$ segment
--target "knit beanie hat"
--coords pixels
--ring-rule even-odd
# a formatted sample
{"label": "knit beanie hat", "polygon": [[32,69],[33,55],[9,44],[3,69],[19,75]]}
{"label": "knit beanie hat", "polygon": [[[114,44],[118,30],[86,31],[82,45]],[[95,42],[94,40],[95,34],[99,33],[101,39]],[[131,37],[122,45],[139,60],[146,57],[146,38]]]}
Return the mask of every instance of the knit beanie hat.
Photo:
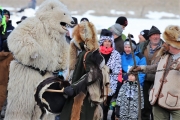
{"label": "knit beanie hat", "polygon": [[101,46],[103,44],[104,40],[108,40],[107,39],[111,41],[113,47],[114,45],[114,39],[112,35],[112,32],[106,29],[102,29],[100,36],[99,45]]}
{"label": "knit beanie hat", "polygon": [[4,9],[3,8],[3,13],[4,15],[8,15],[10,19],[10,12],[8,10]]}
{"label": "knit beanie hat", "polygon": [[88,22],[90,21],[86,18],[82,18],[80,21],[80,22],[84,21],[88,21]]}
{"label": "knit beanie hat", "polygon": [[121,36],[123,31],[123,29],[121,25],[116,23],[115,25],[114,23],[114,25],[110,27],[110,31],[114,34],[118,36]]}
{"label": "knit beanie hat", "polygon": [[161,34],[160,30],[156,27],[154,26],[152,26],[148,34],[148,38],[149,37],[154,34]]}
{"label": "knit beanie hat", "polygon": [[143,30],[140,32],[140,36],[141,34],[145,39],[146,40],[150,39],[149,38],[148,36],[149,30]]}
{"label": "knit beanie hat", "polygon": [[117,18],[116,23],[121,24],[119,25],[127,26],[128,24],[127,18],[123,16],[119,17],[118,16],[118,20]]}
{"label": "knit beanie hat", "polygon": [[[137,45],[134,39],[133,35],[131,35],[131,39],[132,45],[133,50],[135,50]],[[127,38],[124,42],[124,47],[126,45],[130,45],[130,40],[128,39]]]}

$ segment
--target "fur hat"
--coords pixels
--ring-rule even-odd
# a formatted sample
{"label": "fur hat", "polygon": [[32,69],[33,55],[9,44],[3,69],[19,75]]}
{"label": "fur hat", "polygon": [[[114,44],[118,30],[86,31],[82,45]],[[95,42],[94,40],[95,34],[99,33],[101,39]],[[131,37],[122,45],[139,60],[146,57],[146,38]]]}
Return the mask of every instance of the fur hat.
{"label": "fur hat", "polygon": [[140,32],[140,36],[141,34],[145,39],[146,40],[150,39],[149,38],[148,36],[149,30],[143,30]]}
{"label": "fur hat", "polygon": [[112,32],[106,29],[102,29],[100,36],[100,38],[99,42],[100,46],[103,44],[104,40],[108,40],[107,39],[111,41],[111,42],[113,46],[114,40],[114,39],[112,35]]}
{"label": "fur hat", "polygon": [[80,50],[85,49],[89,51],[93,51],[99,48],[97,35],[96,31],[97,32],[93,23],[89,22],[81,22],[75,26],[73,30],[72,37],[72,39],[70,43],[70,54],[69,59],[70,61],[69,66],[69,70],[74,70],[75,65],[77,56],[77,51]]}
{"label": "fur hat", "polygon": [[180,49],[180,26],[174,25],[170,25],[166,27],[164,33],[163,32],[163,37],[166,43],[170,44],[171,46],[176,48],[179,49]]}
{"label": "fur hat", "polygon": [[10,12],[8,10],[4,9],[3,8],[3,13],[4,15],[8,15],[10,19]]}
{"label": "fur hat", "polygon": [[119,16],[115,23],[117,23],[124,26],[127,26],[128,24],[127,18],[123,16],[120,17]]}
{"label": "fur hat", "polygon": [[149,37],[154,34],[161,34],[160,30],[156,27],[154,26],[153,25],[149,31],[148,36]]}
{"label": "fur hat", "polygon": [[114,23],[114,25],[110,27],[110,31],[114,34],[118,36],[121,36],[123,31],[123,29],[121,25],[116,23],[115,25]]}

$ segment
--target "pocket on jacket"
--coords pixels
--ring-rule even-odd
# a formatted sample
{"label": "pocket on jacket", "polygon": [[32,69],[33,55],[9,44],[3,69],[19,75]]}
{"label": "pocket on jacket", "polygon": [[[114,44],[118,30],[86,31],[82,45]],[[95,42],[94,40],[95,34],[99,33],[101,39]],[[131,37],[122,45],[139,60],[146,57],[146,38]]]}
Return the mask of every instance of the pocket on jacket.
{"label": "pocket on jacket", "polygon": [[151,102],[153,99],[154,92],[154,88],[153,87],[150,91],[149,96],[149,101]]}
{"label": "pocket on jacket", "polygon": [[165,102],[166,104],[167,105],[171,107],[173,107],[177,105],[178,100],[178,96],[176,96],[168,92],[167,95]]}

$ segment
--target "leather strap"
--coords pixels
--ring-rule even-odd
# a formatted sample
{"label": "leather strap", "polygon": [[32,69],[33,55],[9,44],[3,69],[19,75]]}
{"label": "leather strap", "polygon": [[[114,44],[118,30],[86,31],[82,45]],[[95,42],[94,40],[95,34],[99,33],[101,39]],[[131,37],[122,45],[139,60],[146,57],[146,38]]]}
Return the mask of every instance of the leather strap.
{"label": "leather strap", "polygon": [[87,54],[91,51],[87,51],[84,56],[83,61],[84,68],[86,69],[86,64],[85,66],[86,58]]}

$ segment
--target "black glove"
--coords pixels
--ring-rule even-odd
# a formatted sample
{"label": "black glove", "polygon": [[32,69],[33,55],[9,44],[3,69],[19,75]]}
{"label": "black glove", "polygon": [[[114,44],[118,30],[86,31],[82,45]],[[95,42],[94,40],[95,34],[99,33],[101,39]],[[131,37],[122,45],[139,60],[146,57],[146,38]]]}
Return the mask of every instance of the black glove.
{"label": "black glove", "polygon": [[64,93],[69,96],[70,96],[70,97],[74,95],[74,91],[72,87],[70,86],[64,88]]}
{"label": "black glove", "polygon": [[110,75],[112,72],[112,70],[110,68],[109,71]]}

